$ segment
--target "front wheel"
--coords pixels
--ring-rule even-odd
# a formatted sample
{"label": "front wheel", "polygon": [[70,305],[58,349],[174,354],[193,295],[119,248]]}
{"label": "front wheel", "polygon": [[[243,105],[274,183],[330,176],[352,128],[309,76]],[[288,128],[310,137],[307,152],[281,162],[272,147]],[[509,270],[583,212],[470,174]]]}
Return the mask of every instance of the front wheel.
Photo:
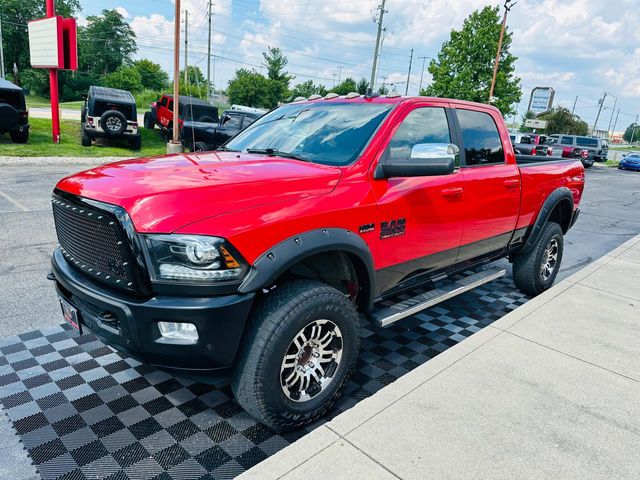
{"label": "front wheel", "polygon": [[317,281],[299,280],[282,285],[265,296],[254,313],[248,333],[232,377],[231,387],[239,404],[256,419],[275,430],[280,431],[300,427],[313,421],[327,411],[339,396],[357,360],[359,347],[359,324],[356,309],[346,295],[327,285]]}
{"label": "front wheel", "polygon": [[201,141],[198,141],[193,144],[192,149],[193,152],[203,152],[208,150],[207,144],[206,143]]}
{"label": "front wheel", "polygon": [[536,244],[529,252],[515,256],[513,263],[513,276],[515,285],[522,292],[535,296],[550,288],[554,282],[559,270],[563,254],[563,231],[559,224],[552,222],[547,222],[543,228]]}
{"label": "front wheel", "polygon": [[151,130],[155,128],[155,118],[152,112],[145,112],[143,120],[143,124],[145,129],[147,129]]}

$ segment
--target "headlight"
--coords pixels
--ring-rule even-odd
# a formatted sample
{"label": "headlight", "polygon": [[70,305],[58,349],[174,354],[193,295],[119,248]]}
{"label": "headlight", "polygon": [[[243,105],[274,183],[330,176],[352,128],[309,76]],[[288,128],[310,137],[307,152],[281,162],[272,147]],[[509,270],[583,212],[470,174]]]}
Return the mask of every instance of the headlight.
{"label": "headlight", "polygon": [[146,235],[145,240],[150,263],[150,272],[152,280],[161,281],[173,281],[177,283],[216,284],[240,280],[247,270],[247,264],[235,249],[223,239],[218,237],[189,235]]}

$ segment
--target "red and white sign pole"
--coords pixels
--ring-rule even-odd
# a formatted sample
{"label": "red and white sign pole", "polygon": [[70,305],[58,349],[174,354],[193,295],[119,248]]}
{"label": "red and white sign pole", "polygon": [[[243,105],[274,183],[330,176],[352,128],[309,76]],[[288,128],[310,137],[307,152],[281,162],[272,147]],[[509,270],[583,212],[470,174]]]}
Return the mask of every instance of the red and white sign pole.
{"label": "red and white sign pole", "polygon": [[[53,141],[56,145],[60,140],[60,126],[59,109],[58,86],[58,69],[54,68],[49,68],[50,82],[50,95],[52,114],[52,127]],[[55,16],[55,0],[46,0],[46,17],[51,18]]]}

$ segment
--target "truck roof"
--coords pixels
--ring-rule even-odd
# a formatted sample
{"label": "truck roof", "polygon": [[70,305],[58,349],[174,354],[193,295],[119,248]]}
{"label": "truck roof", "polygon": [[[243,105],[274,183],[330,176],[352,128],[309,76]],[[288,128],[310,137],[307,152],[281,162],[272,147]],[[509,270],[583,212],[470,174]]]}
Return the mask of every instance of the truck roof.
{"label": "truck roof", "polygon": [[4,79],[0,78],[0,89],[5,90],[22,91],[22,88]]}
{"label": "truck roof", "polygon": [[89,86],[89,95],[92,99],[111,102],[118,103],[135,104],[135,99],[132,94],[128,91],[105,87],[99,86]]}
{"label": "truck roof", "polygon": [[[196,97],[180,95],[179,98],[179,104],[184,105],[184,104],[206,106],[212,107],[213,105],[206,101]],[[172,94],[165,94],[164,96],[170,99],[174,99]]]}

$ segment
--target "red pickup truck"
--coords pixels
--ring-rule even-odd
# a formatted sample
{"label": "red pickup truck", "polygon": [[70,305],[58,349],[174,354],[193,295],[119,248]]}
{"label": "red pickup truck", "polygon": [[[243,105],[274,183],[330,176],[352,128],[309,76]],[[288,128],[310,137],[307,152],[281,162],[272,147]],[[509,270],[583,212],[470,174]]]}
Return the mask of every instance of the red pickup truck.
{"label": "red pickup truck", "polygon": [[[515,285],[525,292],[535,295],[552,286],[563,256],[563,236],[577,220],[585,179],[584,168],[577,159],[515,156],[501,113],[491,106],[437,98],[370,97],[353,94],[335,98],[332,94],[324,98],[287,104],[267,114],[215,152],[131,160],[98,167],[60,180],[51,199],[60,247],[52,255],[52,270],[65,318],[80,330],[93,332],[106,343],[161,368],[204,375],[230,372],[233,391],[242,408],[277,431],[300,426],[319,417],[339,395],[356,362],[359,348],[359,314],[381,327],[505,274],[504,270],[487,269],[486,263],[505,257],[512,261]],[[380,301],[419,287],[432,289],[391,306],[380,306]]]}

